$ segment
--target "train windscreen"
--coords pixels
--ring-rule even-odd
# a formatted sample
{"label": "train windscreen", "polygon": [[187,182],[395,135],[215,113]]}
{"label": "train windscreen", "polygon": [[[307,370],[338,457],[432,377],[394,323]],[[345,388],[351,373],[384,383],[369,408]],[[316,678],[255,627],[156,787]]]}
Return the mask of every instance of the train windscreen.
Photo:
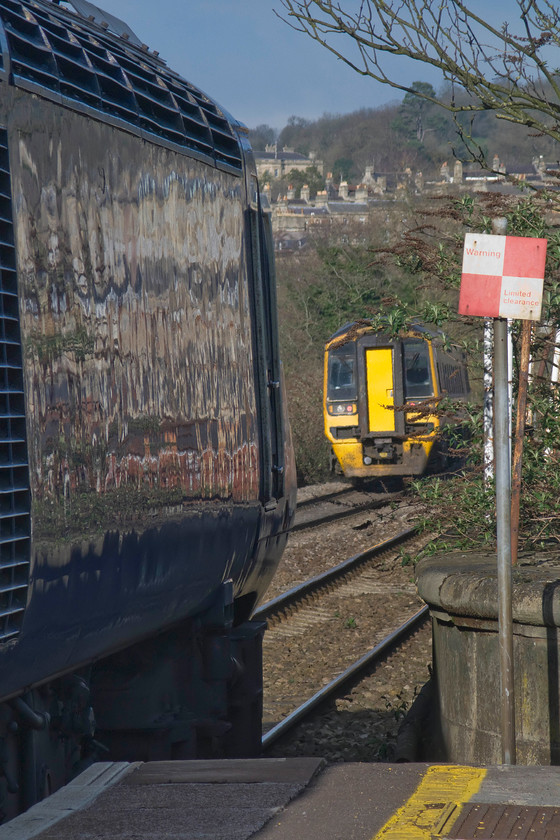
{"label": "train windscreen", "polygon": [[327,392],[327,399],[340,401],[353,400],[357,400],[356,359],[356,354],[354,345],[350,345],[330,350],[329,357]]}
{"label": "train windscreen", "polygon": [[424,398],[433,396],[433,387],[430,364],[429,351],[429,346],[426,341],[418,339],[403,340],[404,396],[406,400],[413,398]]}

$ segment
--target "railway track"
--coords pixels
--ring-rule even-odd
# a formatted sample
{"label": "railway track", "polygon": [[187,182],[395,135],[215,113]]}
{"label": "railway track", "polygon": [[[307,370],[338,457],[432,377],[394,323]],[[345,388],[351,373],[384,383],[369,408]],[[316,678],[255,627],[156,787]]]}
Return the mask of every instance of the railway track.
{"label": "railway track", "polygon": [[[301,722],[319,706],[323,708],[330,698],[333,704],[364,672],[371,672],[381,658],[396,650],[406,636],[417,635],[427,615],[416,593],[410,570],[402,565],[402,552],[413,555],[427,539],[418,536],[414,527],[409,527],[359,552],[343,562],[316,575],[265,603],[255,616],[267,620],[269,625],[264,642],[264,666],[265,676],[263,749],[268,752],[278,740],[286,751],[286,741],[299,736],[289,734],[301,728]],[[349,526],[343,522],[338,524],[342,540],[347,538]],[[427,680],[427,660],[423,663],[421,683]],[[426,659],[426,644],[424,640],[421,658]],[[329,529],[319,529],[318,542],[321,534]],[[394,702],[403,706],[404,700],[398,699]],[[305,754],[310,754],[306,743]]]}
{"label": "railway track", "polygon": [[308,495],[303,495],[308,488],[304,488],[298,492],[297,506],[299,510],[309,507],[319,502],[325,502],[334,500],[338,500],[355,492],[355,487],[349,484],[345,485],[333,484],[334,489],[324,489],[324,487],[318,490],[312,489]]}
{"label": "railway track", "polygon": [[291,531],[295,532],[325,524],[364,512],[378,510],[396,503],[404,497],[404,492],[392,493],[377,493],[357,489],[351,486],[319,495],[309,497],[302,501],[298,501],[296,516]]}
{"label": "railway track", "polygon": [[307,605],[311,604],[310,597],[319,593],[322,589],[331,588],[344,580],[349,580],[351,576],[357,573],[366,562],[375,559],[413,539],[418,530],[414,527],[405,530],[351,557],[330,569],[315,576],[267,602],[255,611],[253,618],[269,622],[269,628],[274,625],[283,618],[287,618],[303,604]]}
{"label": "railway track", "polygon": [[311,697],[295,709],[285,718],[267,731],[263,736],[262,741],[263,751],[267,751],[276,741],[294,731],[298,724],[312,713],[327,700],[340,695],[349,686],[363,675],[368,674],[374,666],[378,665],[386,655],[392,651],[406,640],[412,632],[426,624],[428,619],[428,607],[424,605],[406,621],[387,636],[372,649],[358,659],[344,671],[320,689]]}

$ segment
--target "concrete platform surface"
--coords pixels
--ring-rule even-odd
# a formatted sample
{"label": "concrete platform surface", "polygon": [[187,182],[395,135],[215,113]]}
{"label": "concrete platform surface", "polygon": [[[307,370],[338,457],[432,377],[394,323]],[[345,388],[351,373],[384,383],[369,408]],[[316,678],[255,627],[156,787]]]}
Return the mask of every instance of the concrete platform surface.
{"label": "concrete platform surface", "polygon": [[524,840],[560,840],[560,767],[464,767],[453,765],[400,764],[339,764],[327,767],[285,810],[275,817],[252,840],[406,840]]}
{"label": "concrete platform surface", "polygon": [[477,767],[418,764],[340,764],[328,766],[319,758],[265,759],[248,760],[159,762],[96,764],[66,787],[0,829],[1,840],[186,840],[383,840],[560,840],[560,767]]}
{"label": "concrete platform surface", "polygon": [[212,840],[245,840],[250,837],[304,788],[324,764],[323,759],[311,758],[289,759],[265,759],[250,760],[154,762],[129,764],[125,762],[95,764],[65,787],[0,828],[0,840],[94,840],[177,840],[185,838]]}

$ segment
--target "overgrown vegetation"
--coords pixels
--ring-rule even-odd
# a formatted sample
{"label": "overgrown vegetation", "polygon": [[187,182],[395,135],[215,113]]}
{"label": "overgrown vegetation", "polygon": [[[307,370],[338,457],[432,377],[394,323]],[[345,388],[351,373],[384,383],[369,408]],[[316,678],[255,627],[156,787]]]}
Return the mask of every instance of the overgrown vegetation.
{"label": "overgrown vegetation", "polygon": [[[450,430],[452,454],[464,457],[464,466],[451,480],[432,476],[412,483],[414,491],[427,503],[424,528],[442,536],[427,549],[433,551],[446,547],[477,548],[493,545],[495,539],[494,488],[484,481],[482,425],[482,319],[458,317],[457,310],[464,232],[470,230],[490,233],[492,217],[506,215],[509,235],[546,237],[548,241],[545,295],[541,327],[534,330],[532,349],[533,368],[528,403],[530,422],[526,431],[520,530],[520,549],[558,545],[560,519],[557,502],[560,495],[560,394],[551,381],[551,363],[560,324],[560,234],[554,198],[545,194],[516,198],[495,194],[428,199],[396,208],[383,221],[373,216],[368,227],[346,231],[343,240],[318,236],[308,250],[279,259],[279,296],[283,347],[300,482],[312,482],[327,478],[328,454],[322,433],[323,347],[329,336],[344,323],[366,317],[395,336],[417,319],[442,329],[448,340],[459,344],[468,352],[475,402],[462,408],[463,424]],[[518,323],[514,327],[514,365],[518,357]],[[448,414],[455,408],[447,401],[439,410]]]}
{"label": "overgrown vegetation", "polygon": [[[464,197],[450,209],[457,230],[453,238],[435,243],[431,237],[426,241],[426,229],[419,228],[414,234],[419,259],[410,268],[436,290],[440,285],[444,297],[458,285],[463,235],[466,229],[490,233],[492,216],[505,215],[508,220],[508,235],[534,236],[548,239],[544,305],[541,326],[534,331],[532,346],[533,367],[528,398],[529,425],[526,433],[523,466],[520,532],[520,546],[526,549],[558,547],[560,519],[557,502],[560,485],[560,423],[558,386],[550,382],[554,370],[552,362],[560,325],[560,233],[553,196],[531,196],[521,200],[498,196],[484,200]],[[425,478],[413,483],[413,488],[428,505],[424,528],[441,535],[427,550],[435,551],[450,547],[466,549],[493,546],[495,539],[494,486],[484,478],[482,406],[478,402],[467,406],[463,424],[450,431],[451,439],[455,438],[456,454],[465,456],[465,467],[451,480]],[[455,318],[452,314],[455,308],[450,306],[440,323],[450,335],[461,335],[463,345],[469,353],[473,370],[480,374],[481,359],[480,334],[480,319]],[[514,351],[514,409],[517,389],[520,330],[520,323],[515,321],[512,328]],[[467,448],[463,444],[463,437],[469,441]]]}
{"label": "overgrown vegetation", "polygon": [[[427,512],[421,524],[424,531],[435,532],[438,536],[424,549],[427,555],[447,549],[494,549],[496,532],[495,515],[495,492],[493,482],[485,482],[482,458],[482,420],[480,406],[470,406],[468,420],[465,424],[472,436],[468,450],[464,452],[466,466],[448,481],[437,477],[421,479],[412,483],[412,488],[427,505]],[[524,442],[520,520],[520,550],[525,551],[557,551],[560,540],[560,515],[557,502],[560,491],[560,406],[556,389],[551,391],[549,381],[533,382],[529,395],[531,423]]]}
{"label": "overgrown vegetation", "polygon": [[[426,154],[425,123],[437,105],[443,117],[431,127],[433,136],[446,134],[445,116],[452,118],[459,141],[453,144],[454,155],[489,169],[497,168],[488,158],[497,152],[504,159],[504,148],[491,149],[484,139],[484,131],[499,121],[509,129],[500,136],[501,144],[521,130],[525,137],[546,146],[537,153],[558,158],[553,146],[560,138],[560,82],[554,56],[560,42],[560,8],[551,0],[513,1],[506,21],[498,21],[491,6],[483,16],[462,0],[419,3],[415,0],[371,0],[349,5],[336,0],[281,0],[281,14],[292,27],[308,35],[357,72],[405,93],[399,116],[394,115],[390,124],[394,139],[400,131],[407,134],[407,148]],[[530,423],[527,430],[523,474],[520,529],[521,547],[558,547],[560,516],[558,510],[560,433],[557,348],[560,341],[560,239],[557,220],[560,204],[557,191],[520,200],[500,195],[485,200],[464,196],[452,206],[429,207],[424,219],[398,241],[391,239],[382,251],[377,247],[372,265],[393,265],[414,280],[415,295],[408,308],[402,298],[390,302],[389,313],[380,311],[382,320],[390,313],[393,328],[405,325],[423,302],[436,301],[426,319],[445,327],[471,351],[474,364],[480,357],[480,325],[452,318],[456,303],[461,247],[465,230],[489,232],[493,216],[507,215],[510,235],[546,237],[548,246],[542,328],[535,330],[532,349],[533,367],[528,400]],[[431,504],[427,527],[433,527],[456,547],[469,548],[494,542],[494,494],[481,472],[481,431],[480,406],[468,406],[466,423],[472,439],[466,455],[468,468],[452,481],[417,482],[416,491]],[[402,83],[402,56],[439,71],[446,83],[438,93],[424,83]],[[514,329],[515,361],[518,357],[517,324]],[[412,110],[403,116],[402,109],[408,105]],[[401,294],[391,282],[394,297]]]}
{"label": "overgrown vegetation", "polygon": [[329,475],[328,445],[323,435],[322,399],[324,346],[329,336],[345,323],[364,317],[371,317],[394,302],[396,297],[412,306],[417,296],[413,279],[397,264],[374,264],[374,250],[386,246],[388,236],[396,242],[402,234],[408,212],[414,213],[412,206],[403,214],[404,205],[371,213],[366,223],[353,222],[340,229],[326,231],[322,228],[311,234],[308,246],[301,251],[280,255],[277,260],[278,292],[281,346],[297,460],[299,484],[313,483],[327,479]]}

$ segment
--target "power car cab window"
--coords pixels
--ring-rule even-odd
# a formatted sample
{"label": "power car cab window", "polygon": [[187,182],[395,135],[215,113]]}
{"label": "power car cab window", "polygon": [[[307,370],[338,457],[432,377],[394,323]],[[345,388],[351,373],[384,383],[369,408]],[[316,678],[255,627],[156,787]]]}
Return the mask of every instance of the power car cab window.
{"label": "power car cab window", "polygon": [[329,356],[327,396],[329,400],[343,401],[350,400],[357,400],[356,359],[356,353],[354,345],[348,345],[330,351]]}
{"label": "power car cab window", "polygon": [[404,394],[405,400],[413,398],[424,398],[433,396],[433,387],[430,363],[428,342],[418,339],[410,339],[403,342],[403,372]]}

